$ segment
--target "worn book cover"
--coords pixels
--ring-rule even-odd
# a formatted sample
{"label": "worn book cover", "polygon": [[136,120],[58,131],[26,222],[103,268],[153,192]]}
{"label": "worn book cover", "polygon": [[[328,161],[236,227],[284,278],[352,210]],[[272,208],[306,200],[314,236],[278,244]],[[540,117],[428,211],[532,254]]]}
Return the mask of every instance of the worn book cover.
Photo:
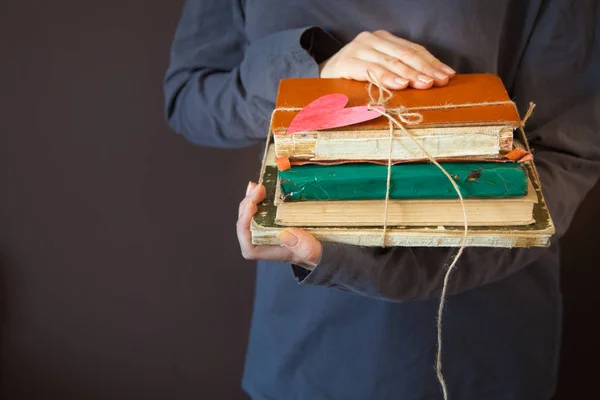
{"label": "worn book cover", "polygon": [[[308,201],[359,200],[386,199],[388,167],[384,165],[361,163],[325,166],[317,165],[294,166],[278,173],[283,199],[288,202]],[[524,196],[527,190],[527,173],[522,164],[516,161],[503,163],[479,162],[457,162],[440,164],[450,175],[459,189],[463,198],[498,198]],[[458,198],[456,190],[448,179],[437,166],[429,162],[391,165],[389,199],[429,199]]]}
{"label": "worn book cover", "polygon": [[[500,78],[492,74],[458,74],[445,86],[426,90],[408,89],[391,92],[392,96],[386,103],[386,109],[392,113],[402,109],[423,116],[419,123],[406,127],[431,156],[438,158],[474,156],[498,157],[512,149],[513,132],[520,124],[519,116]],[[326,95],[342,94],[348,97],[347,107],[366,106],[370,101],[367,83],[343,79],[295,78],[281,81],[271,124],[277,158],[287,158],[292,162],[350,160],[388,160],[389,130],[388,120],[382,116],[372,120],[338,128],[319,130],[309,130],[292,133],[287,131],[295,116],[310,103]],[[417,160],[426,158],[421,149],[407,136],[396,130],[392,155],[392,160]]]}

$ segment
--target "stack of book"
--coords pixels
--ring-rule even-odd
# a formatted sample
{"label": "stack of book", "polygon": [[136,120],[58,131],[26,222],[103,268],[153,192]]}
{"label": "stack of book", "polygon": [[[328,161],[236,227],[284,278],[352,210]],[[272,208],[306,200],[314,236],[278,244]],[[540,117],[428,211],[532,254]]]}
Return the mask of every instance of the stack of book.
{"label": "stack of book", "polygon": [[[334,94],[347,96],[347,107],[366,106],[370,101],[367,83],[341,79],[288,79],[281,81],[275,110],[271,122],[272,143],[267,143],[262,180],[268,193],[252,222],[253,244],[278,244],[277,235],[281,229],[292,226],[304,228],[321,240],[368,246],[382,246],[384,219],[387,226],[385,244],[393,246],[459,246],[464,228],[463,208],[453,185],[442,171],[429,160],[423,149],[436,159],[454,180],[463,197],[469,228],[467,242],[468,246],[515,247],[547,246],[554,230],[525,136],[518,134],[521,120],[500,79],[492,74],[456,75],[447,86],[425,90],[393,91],[384,108],[393,116],[399,108],[419,115],[418,123],[404,125],[409,134],[395,128],[390,144],[389,120],[380,114],[367,121],[329,128],[327,124],[344,114],[344,104],[337,110],[328,108],[309,117],[317,120],[315,129],[290,129],[298,120],[298,114],[314,101]],[[392,163],[386,214],[386,194],[388,190],[388,162]]]}

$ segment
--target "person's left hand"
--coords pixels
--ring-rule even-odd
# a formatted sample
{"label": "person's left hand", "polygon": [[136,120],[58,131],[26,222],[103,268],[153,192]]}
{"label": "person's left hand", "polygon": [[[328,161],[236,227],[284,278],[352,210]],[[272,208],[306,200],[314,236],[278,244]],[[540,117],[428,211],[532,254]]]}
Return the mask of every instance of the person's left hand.
{"label": "person's left hand", "polygon": [[304,230],[297,228],[287,228],[281,231],[278,237],[283,246],[266,245],[256,246],[252,244],[251,237],[250,224],[253,217],[257,211],[257,205],[265,199],[266,195],[266,188],[262,185],[259,186],[254,183],[250,182],[247,189],[246,196],[241,202],[239,206],[238,218],[236,226],[238,239],[243,257],[248,260],[265,260],[285,262],[295,264],[311,270],[316,266],[320,259],[322,251],[322,245],[316,238]]}

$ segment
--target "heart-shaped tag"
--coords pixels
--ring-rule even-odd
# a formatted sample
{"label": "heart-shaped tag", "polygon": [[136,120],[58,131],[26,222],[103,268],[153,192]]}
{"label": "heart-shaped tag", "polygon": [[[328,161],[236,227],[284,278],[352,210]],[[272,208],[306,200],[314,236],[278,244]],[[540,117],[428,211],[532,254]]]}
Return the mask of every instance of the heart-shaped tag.
{"label": "heart-shaped tag", "polygon": [[[303,131],[327,129],[346,126],[374,119],[382,115],[376,111],[369,110],[367,106],[360,106],[345,108],[349,100],[347,96],[343,94],[328,94],[317,99],[305,106],[294,118],[287,129],[287,133],[290,134]],[[382,111],[386,111],[382,106],[375,107]]]}

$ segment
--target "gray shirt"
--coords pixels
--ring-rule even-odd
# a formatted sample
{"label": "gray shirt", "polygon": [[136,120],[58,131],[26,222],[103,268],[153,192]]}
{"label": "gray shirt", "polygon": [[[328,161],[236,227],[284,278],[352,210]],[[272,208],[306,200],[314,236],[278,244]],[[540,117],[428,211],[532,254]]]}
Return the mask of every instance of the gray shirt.
{"label": "gray shirt", "polygon": [[[500,76],[523,114],[530,100],[538,105],[526,128],[545,195],[558,232],[549,248],[519,249],[467,248],[452,275],[444,320],[444,369],[451,399],[549,399],[554,391],[560,342],[561,302],[559,283],[558,239],[565,233],[578,206],[600,175],[600,23],[600,5],[595,0],[445,0],[398,1],[320,0],[188,0],[186,4],[172,45],[171,62],[165,78],[166,115],[172,128],[192,142],[203,146],[236,147],[264,143],[280,79],[290,77],[318,77],[318,64],[362,31],[383,29],[420,44],[459,73],[492,72]],[[441,399],[441,392],[435,376],[436,314],[444,273],[457,249],[437,248],[366,248],[324,242],[322,259],[313,271],[274,262],[259,262],[254,310],[243,383],[244,389],[255,399]]]}

